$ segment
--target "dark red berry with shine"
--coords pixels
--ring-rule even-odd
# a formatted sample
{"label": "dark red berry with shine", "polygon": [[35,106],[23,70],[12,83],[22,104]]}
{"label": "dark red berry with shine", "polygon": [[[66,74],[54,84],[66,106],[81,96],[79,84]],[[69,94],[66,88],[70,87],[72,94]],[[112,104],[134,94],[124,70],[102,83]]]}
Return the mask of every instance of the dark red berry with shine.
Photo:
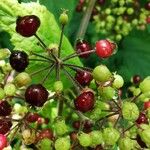
{"label": "dark red berry with shine", "polygon": [[145,114],[141,112],[137,120],[136,121],[137,124],[148,124],[148,120]]}
{"label": "dark red berry with shine", "polygon": [[148,1],[145,5],[145,9],[148,10],[150,10],[150,1]]}
{"label": "dark red berry with shine", "polygon": [[21,35],[25,37],[30,37],[36,34],[36,32],[38,29],[40,25],[40,20],[37,16],[33,15],[26,15],[28,16],[18,17],[18,18],[16,22],[16,32],[17,32]]}
{"label": "dark red berry with shine", "polygon": [[18,51],[16,50],[12,52],[9,59],[11,67],[15,70],[19,72],[23,72],[25,70],[29,63],[28,55],[24,52],[22,51]]}
{"label": "dark red berry with shine", "polygon": [[84,92],[77,97],[74,102],[75,106],[76,109],[82,112],[86,112],[93,109],[95,101],[94,99],[94,95],[93,92],[89,91],[85,92]]}
{"label": "dark red berry with shine", "polygon": [[83,86],[88,86],[92,80],[93,78],[90,72],[84,71],[77,71],[75,75],[75,79]]}
{"label": "dark red berry with shine", "polygon": [[141,81],[141,77],[139,75],[135,75],[134,77],[133,75],[133,83],[135,84],[139,84]]}
{"label": "dark red berry with shine", "polygon": [[51,129],[44,129],[38,133],[37,137],[37,141],[39,141],[45,138],[47,138],[51,140],[53,140],[53,133]]}
{"label": "dark red berry with shine", "polygon": [[26,116],[26,120],[31,123],[36,122],[40,116],[39,114],[35,113],[30,113]]}
{"label": "dark red berry with shine", "polygon": [[1,134],[0,135],[0,150],[3,150],[6,146],[7,148],[7,139],[5,135]]}
{"label": "dark red berry with shine", "polygon": [[5,119],[4,121],[4,119],[0,119],[0,134],[6,134],[9,130],[10,132],[10,129],[12,125],[11,121]]}
{"label": "dark red berry with shine", "polygon": [[[76,44],[76,52],[79,54],[83,52],[86,52],[91,50],[91,47],[87,41],[83,40],[78,40]],[[91,54],[89,53],[85,54],[83,54],[78,57],[85,58],[86,58]]]}
{"label": "dark red berry with shine", "polygon": [[106,58],[110,57],[113,53],[115,48],[116,48],[115,44],[110,42],[109,40],[101,40],[97,42],[96,45],[96,54],[101,58]]}
{"label": "dark red berry with shine", "polygon": [[136,140],[138,144],[139,144],[141,148],[147,148],[146,144],[143,142],[140,136],[141,135],[137,135]]}
{"label": "dark red berry with shine", "polygon": [[48,98],[48,94],[49,96],[48,92],[45,87],[44,87],[40,84],[33,84],[29,86],[26,90],[25,94],[25,98],[26,102],[27,102],[32,105],[34,106],[41,107],[42,107],[47,100]]}
{"label": "dark red berry with shine", "polygon": [[144,102],[144,109],[146,110],[150,108],[150,101],[146,101],[148,102]]}
{"label": "dark red berry with shine", "polygon": [[10,104],[6,101],[0,101],[0,116],[9,116],[11,113],[12,109]]}

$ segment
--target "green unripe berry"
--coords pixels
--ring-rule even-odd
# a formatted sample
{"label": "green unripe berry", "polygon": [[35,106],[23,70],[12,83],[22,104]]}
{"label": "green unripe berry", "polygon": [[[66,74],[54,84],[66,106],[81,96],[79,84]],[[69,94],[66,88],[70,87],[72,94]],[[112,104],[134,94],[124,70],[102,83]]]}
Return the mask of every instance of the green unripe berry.
{"label": "green unripe berry", "polygon": [[105,10],[105,12],[107,15],[111,14],[111,10],[112,9],[108,8]]}
{"label": "green unripe berry", "polygon": [[134,121],[138,119],[137,118],[139,117],[139,110],[136,104],[132,102],[125,102],[123,103],[122,112],[123,118],[130,121]]}
{"label": "green unripe berry", "polygon": [[5,66],[2,67],[3,72],[6,73],[10,72],[12,69],[12,68],[9,63],[6,63]]}
{"label": "green unripe berry", "polygon": [[15,78],[15,84],[19,87],[25,86],[31,83],[31,78],[29,74],[25,72],[21,72],[23,73],[19,73]]}
{"label": "green unripe berry", "polygon": [[82,132],[79,136],[78,134],[78,139],[81,146],[86,147],[90,146],[92,143],[92,139],[90,135],[91,134],[84,133]]}
{"label": "green unripe berry", "polygon": [[8,49],[0,49],[0,60],[2,60],[8,58],[11,53]]}
{"label": "green unripe berry", "polygon": [[70,145],[71,147],[70,140],[68,137],[61,137],[63,138],[58,138],[55,142],[55,149],[58,150],[70,150]]}
{"label": "green unripe berry", "polygon": [[58,44],[53,43],[51,44],[50,44],[48,48],[49,48],[50,52],[52,52],[56,57],[58,54],[58,46],[59,48]]}
{"label": "green unripe berry", "polygon": [[0,100],[1,100],[5,97],[5,93],[3,89],[1,87],[0,90]]}
{"label": "green unripe berry", "polygon": [[122,150],[133,150],[134,148],[135,142],[129,138],[127,137],[123,137],[125,138],[120,138],[119,143],[119,149]]}
{"label": "green unripe berry", "polygon": [[98,145],[102,144],[103,140],[102,136],[102,132],[97,130],[93,130],[95,131],[90,132],[90,137],[91,135],[92,142],[91,146],[94,147]]}
{"label": "green unripe berry", "polygon": [[52,150],[52,146],[50,145],[52,145],[52,141],[50,139],[46,138],[42,139],[41,141],[39,141],[37,145],[38,149],[43,150]]}
{"label": "green unripe berry", "polygon": [[62,25],[66,25],[68,22],[68,16],[65,11],[60,15],[59,20],[59,21]]}
{"label": "green unripe berry", "polygon": [[100,65],[95,68],[94,69],[92,73],[94,79],[99,82],[105,82],[109,80],[110,80],[110,79],[112,75],[108,68],[104,65]]}
{"label": "green unripe berry", "polygon": [[15,85],[11,83],[7,83],[4,87],[4,91],[7,97],[8,96],[14,96],[15,92],[16,94],[16,89]]}
{"label": "green unripe berry", "polygon": [[122,35],[121,34],[117,34],[115,38],[117,40],[115,41],[120,41],[122,39]]}
{"label": "green unripe berry", "polygon": [[150,76],[149,76],[146,78],[140,83],[139,88],[141,89],[142,93],[145,93],[150,91]]}
{"label": "green unripe berry", "polygon": [[114,80],[112,86],[117,89],[121,88],[123,86],[124,82],[123,78],[122,77],[122,76],[115,74],[114,76]]}
{"label": "green unripe berry", "polygon": [[140,132],[140,136],[143,142],[149,145],[150,145],[150,126]]}
{"label": "green unripe berry", "polygon": [[119,130],[118,132],[115,128],[109,127],[107,128],[105,128],[103,132],[103,139],[105,143],[105,144],[110,145],[114,145],[118,140],[120,136]]}
{"label": "green unripe berry", "polygon": [[56,81],[54,84],[54,91],[57,92],[62,92],[63,90],[63,85],[62,81]]}
{"label": "green unripe berry", "polygon": [[127,10],[127,14],[130,15],[132,15],[134,13],[134,9],[132,8],[128,8]]}
{"label": "green unripe berry", "polygon": [[0,74],[0,84],[4,79],[4,74]]}

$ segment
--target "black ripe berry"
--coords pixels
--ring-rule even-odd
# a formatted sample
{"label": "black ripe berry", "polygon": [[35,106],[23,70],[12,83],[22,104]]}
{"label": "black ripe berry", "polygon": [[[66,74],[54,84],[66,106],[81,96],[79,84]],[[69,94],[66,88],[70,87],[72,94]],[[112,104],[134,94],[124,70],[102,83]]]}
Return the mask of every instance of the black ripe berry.
{"label": "black ripe berry", "polygon": [[86,71],[77,71],[75,77],[75,78],[82,86],[86,86],[90,84],[90,83],[93,78],[91,74],[92,73],[90,73]]}
{"label": "black ripe berry", "polygon": [[9,116],[11,114],[12,108],[11,110],[11,105],[6,101],[0,101],[0,116]]}
{"label": "black ripe berry", "polygon": [[18,18],[16,22],[16,32],[17,32],[21,35],[25,37],[29,37],[35,35],[37,30],[38,30],[38,29],[40,25],[40,20],[37,16],[33,15],[26,15],[28,16],[18,17]]}
{"label": "black ripe berry", "polygon": [[95,103],[94,96],[93,92],[89,91],[85,92],[84,92],[77,97],[74,102],[75,106],[76,109],[82,112],[86,112],[90,110],[94,107],[94,101]]}
{"label": "black ripe berry", "polygon": [[[91,47],[87,41],[83,40],[79,40],[78,42],[77,40],[76,47],[76,51],[78,54],[92,50],[91,49]],[[86,58],[90,55],[88,52],[87,54],[83,54],[78,57],[84,58]]]}
{"label": "black ripe berry", "polygon": [[16,71],[21,72],[25,70],[29,63],[28,56],[25,52],[21,51],[16,51],[18,50],[14,51],[11,53],[11,54],[9,59],[11,67],[16,70]]}
{"label": "black ripe berry", "polygon": [[45,87],[44,87],[40,84],[33,84],[29,86],[26,90],[25,94],[25,98],[26,102],[27,102],[32,105],[34,106],[41,107],[42,107],[47,100],[48,98],[48,92]]}
{"label": "black ripe berry", "polygon": [[145,5],[145,9],[148,10],[150,10],[150,1],[148,1]]}
{"label": "black ripe berry", "polygon": [[11,121],[3,119],[0,119],[0,134],[6,134],[10,129],[12,125]]}

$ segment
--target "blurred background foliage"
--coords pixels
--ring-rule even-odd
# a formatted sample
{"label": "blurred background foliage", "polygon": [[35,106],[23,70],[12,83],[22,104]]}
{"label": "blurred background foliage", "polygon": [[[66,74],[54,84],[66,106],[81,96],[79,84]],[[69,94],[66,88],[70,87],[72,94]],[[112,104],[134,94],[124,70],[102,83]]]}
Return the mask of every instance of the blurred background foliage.
{"label": "blurred background foliage", "polygon": [[[110,58],[108,59],[102,60],[100,59],[95,55],[90,56],[87,60],[82,60],[82,61],[86,66],[93,67],[101,63],[107,64],[111,71],[116,71],[123,76],[126,82],[130,81],[131,76],[138,74],[142,76],[143,78],[149,75],[150,75],[149,67],[150,59],[150,27],[148,24],[147,27],[144,31],[140,31],[134,30],[127,36],[121,40],[121,41],[118,45],[118,52]],[[68,12],[70,20],[65,30],[65,34],[69,39],[73,46],[76,39],[76,34],[78,30],[83,14],[84,13],[79,13],[75,11],[76,6],[78,2],[77,0],[39,0],[39,2],[47,7],[47,9],[53,13],[56,19],[56,21],[58,21],[59,15],[61,12],[61,8],[67,9],[69,10]],[[89,22],[88,28],[85,37],[86,40],[90,42],[93,46],[94,47],[95,42],[100,39],[104,38],[108,38],[106,37],[101,37],[101,35],[95,32],[95,28],[93,23]],[[0,31],[0,47],[4,47],[3,48],[7,47],[11,49],[12,47],[9,40],[10,38],[9,34],[3,31]],[[145,0],[141,0],[140,3],[143,4],[147,1]],[[22,2],[30,2],[31,0],[22,0]]]}

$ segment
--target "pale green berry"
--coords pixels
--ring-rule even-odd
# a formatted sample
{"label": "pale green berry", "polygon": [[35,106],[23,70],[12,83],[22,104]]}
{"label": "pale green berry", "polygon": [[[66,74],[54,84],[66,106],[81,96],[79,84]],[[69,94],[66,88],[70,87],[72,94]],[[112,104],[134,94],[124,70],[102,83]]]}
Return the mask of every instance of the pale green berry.
{"label": "pale green berry", "polygon": [[51,53],[52,52],[56,57],[58,54],[58,46],[59,48],[58,44],[54,43],[53,43],[48,46],[48,47]]}
{"label": "pale green berry", "polygon": [[122,39],[122,35],[121,34],[117,34],[115,38],[117,40],[115,41],[120,41]]}
{"label": "pale green berry", "polygon": [[92,139],[90,135],[91,134],[84,133],[82,132],[79,136],[78,134],[78,139],[81,146],[86,147],[90,146],[92,143]]}
{"label": "pale green berry", "polygon": [[106,8],[105,12],[107,15],[111,14],[111,9],[110,8]]}
{"label": "pale green berry", "polygon": [[55,150],[70,150],[71,144],[70,143],[70,139],[67,137],[61,137],[63,138],[58,138],[55,142]]}
{"label": "pale green berry", "polygon": [[150,145],[150,126],[140,132],[140,136],[143,142],[144,142],[149,145]]}
{"label": "pale green berry", "polygon": [[3,72],[6,73],[10,72],[12,69],[11,65],[8,63],[6,63],[4,67],[2,67]]}
{"label": "pale green berry", "polygon": [[0,84],[4,79],[4,74],[0,74]]}
{"label": "pale green berry", "polygon": [[10,49],[0,49],[0,60],[2,60],[8,58],[11,53],[9,50]]}
{"label": "pale green berry", "polygon": [[149,92],[150,90],[150,76],[149,76],[143,80],[140,84],[139,87],[143,93]]}
{"label": "pale green berry", "polygon": [[133,93],[134,96],[136,96],[140,94],[141,92],[140,88],[135,88],[134,92]]}
{"label": "pale green berry", "polygon": [[38,149],[43,150],[52,150],[53,149],[52,146],[52,141],[50,139],[46,138],[42,139],[41,141],[39,141],[37,145]]}
{"label": "pale green berry", "polygon": [[94,79],[99,82],[105,82],[111,79],[112,75],[108,68],[104,65],[100,65],[95,68],[94,69],[92,73]]}
{"label": "pale green berry", "polygon": [[57,92],[62,92],[63,90],[63,85],[62,81],[56,81],[54,84],[54,91]]}
{"label": "pale green berry", "polygon": [[106,128],[105,128],[103,132],[103,139],[105,143],[105,144],[110,145],[114,145],[118,140],[120,136],[120,135],[119,131],[114,128],[110,127]]}
{"label": "pale green berry", "polygon": [[11,83],[7,83],[4,87],[4,91],[7,97],[8,96],[14,96],[15,92],[16,94],[16,89],[15,85]]}
{"label": "pale green berry", "polygon": [[0,90],[0,100],[1,100],[5,97],[5,93],[3,89],[1,87]]}
{"label": "pale green berry", "polygon": [[60,15],[59,20],[59,21],[62,25],[66,25],[68,22],[68,16],[65,11]]}
{"label": "pale green berry", "polygon": [[29,74],[25,72],[22,72],[18,74],[15,78],[15,83],[18,87],[22,87],[27,85],[31,83],[31,78]]}
{"label": "pale green berry", "polygon": [[102,144],[103,140],[102,136],[102,132],[98,130],[93,130],[95,131],[90,132],[90,137],[91,135],[92,142],[91,146],[94,147],[100,144]]}
{"label": "pale green berry", "polygon": [[122,108],[122,112],[123,118],[130,121],[134,121],[138,119],[137,118],[139,117],[139,110],[136,104],[132,102],[124,102]]}
{"label": "pale green berry", "polygon": [[114,80],[112,86],[117,89],[121,88],[123,86],[124,82],[123,78],[122,77],[122,76],[115,74],[114,76]]}
{"label": "pale green berry", "polygon": [[127,10],[127,14],[130,15],[132,15],[134,13],[134,9],[132,8],[128,8]]}

